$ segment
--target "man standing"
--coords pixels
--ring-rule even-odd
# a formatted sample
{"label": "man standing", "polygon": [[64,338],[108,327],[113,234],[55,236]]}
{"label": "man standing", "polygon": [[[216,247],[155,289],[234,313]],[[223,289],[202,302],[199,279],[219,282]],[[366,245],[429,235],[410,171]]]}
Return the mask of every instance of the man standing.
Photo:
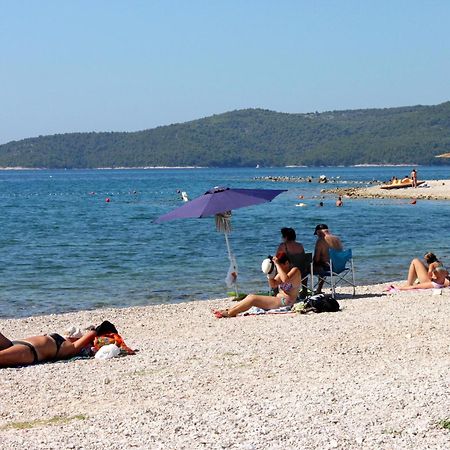
{"label": "man standing", "polygon": [[411,173],[410,177],[412,181],[412,187],[415,188],[417,187],[417,172],[414,168]]}
{"label": "man standing", "polygon": [[[314,269],[314,273],[320,276],[330,270],[330,264],[329,249],[331,248],[337,250],[343,250],[343,246],[341,240],[335,235],[331,234],[326,224],[318,224],[315,228],[314,234],[318,237],[315,246],[313,261]],[[325,281],[321,278],[317,287],[316,293],[321,293],[324,282]]]}

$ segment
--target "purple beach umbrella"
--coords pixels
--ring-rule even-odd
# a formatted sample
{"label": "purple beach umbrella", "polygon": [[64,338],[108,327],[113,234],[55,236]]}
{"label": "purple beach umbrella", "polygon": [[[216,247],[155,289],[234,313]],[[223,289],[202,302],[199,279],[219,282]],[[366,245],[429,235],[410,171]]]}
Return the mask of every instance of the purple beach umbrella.
{"label": "purple beach umbrella", "polygon": [[154,223],[160,223],[177,219],[188,218],[200,218],[204,217],[215,216],[217,230],[224,232],[230,263],[227,279],[227,284],[232,284],[235,288],[237,298],[238,294],[236,279],[237,279],[237,266],[235,258],[231,250],[229,242],[228,235],[231,230],[231,211],[237,209],[253,205],[269,202],[286,190],[254,189],[234,189],[226,187],[215,187],[200,196],[188,202],[172,211],[157,218]]}
{"label": "purple beach umbrella", "polygon": [[250,189],[233,189],[226,187],[215,187],[204,194],[166,214],[159,217],[154,221],[157,223],[184,218],[198,218],[211,216],[227,212],[235,209],[268,202],[286,190]]}

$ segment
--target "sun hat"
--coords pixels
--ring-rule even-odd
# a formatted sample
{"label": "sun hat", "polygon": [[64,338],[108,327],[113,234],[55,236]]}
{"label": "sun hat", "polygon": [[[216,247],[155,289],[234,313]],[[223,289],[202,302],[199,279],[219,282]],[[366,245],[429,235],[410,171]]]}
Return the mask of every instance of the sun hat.
{"label": "sun hat", "polygon": [[328,226],[325,224],[318,224],[315,228],[314,236],[315,235],[317,235],[317,231],[322,230],[328,230]]}
{"label": "sun hat", "polygon": [[262,261],[261,268],[262,272],[268,276],[268,278],[274,278],[277,273],[277,270],[275,265],[271,258],[267,258]]}

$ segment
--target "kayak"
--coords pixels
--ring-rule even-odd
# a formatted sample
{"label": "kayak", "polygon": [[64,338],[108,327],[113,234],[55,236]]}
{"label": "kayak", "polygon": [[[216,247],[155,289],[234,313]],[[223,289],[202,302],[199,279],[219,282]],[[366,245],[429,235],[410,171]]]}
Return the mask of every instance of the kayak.
{"label": "kayak", "polygon": [[[405,188],[412,187],[412,182],[410,181],[408,182],[392,184],[381,185],[380,188],[383,189],[389,189],[387,190],[394,189]],[[418,186],[425,183],[425,181],[417,181],[417,186]]]}

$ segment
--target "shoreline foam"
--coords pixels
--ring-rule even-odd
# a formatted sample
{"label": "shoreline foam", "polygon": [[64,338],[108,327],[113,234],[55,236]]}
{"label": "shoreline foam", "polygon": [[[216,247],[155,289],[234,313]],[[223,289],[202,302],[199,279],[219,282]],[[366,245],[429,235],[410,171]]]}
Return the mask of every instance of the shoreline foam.
{"label": "shoreline foam", "polygon": [[108,319],[114,322],[128,345],[140,349],[137,355],[106,361],[92,359],[53,363],[15,369],[1,369],[0,438],[3,447],[8,449],[37,448],[173,448],[288,449],[309,448],[382,449],[445,448],[448,443],[448,431],[438,426],[438,421],[448,418],[448,384],[450,289],[443,290],[441,295],[431,295],[430,291],[405,292],[389,295],[382,293],[385,285],[359,286],[356,298],[340,298],[342,312],[305,315],[270,315],[224,319],[215,319],[209,309],[231,306],[226,299],[120,309],[107,309],[19,319],[0,320],[0,331],[12,338],[66,329],[70,325],[86,325]]}

